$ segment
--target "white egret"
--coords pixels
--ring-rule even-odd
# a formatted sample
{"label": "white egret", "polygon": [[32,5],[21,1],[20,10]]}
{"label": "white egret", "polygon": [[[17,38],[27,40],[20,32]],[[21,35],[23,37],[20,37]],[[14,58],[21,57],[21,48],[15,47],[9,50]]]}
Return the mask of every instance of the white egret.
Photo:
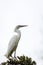
{"label": "white egret", "polygon": [[20,32],[19,28],[28,26],[26,25],[17,25],[14,31],[15,33],[16,31],[17,35],[14,35],[11,39],[8,46],[8,49],[5,55],[8,59],[11,57],[12,57],[12,53],[15,52],[14,55],[15,58],[16,56],[15,57],[16,53],[15,55],[18,44],[19,41],[21,36],[21,32]]}

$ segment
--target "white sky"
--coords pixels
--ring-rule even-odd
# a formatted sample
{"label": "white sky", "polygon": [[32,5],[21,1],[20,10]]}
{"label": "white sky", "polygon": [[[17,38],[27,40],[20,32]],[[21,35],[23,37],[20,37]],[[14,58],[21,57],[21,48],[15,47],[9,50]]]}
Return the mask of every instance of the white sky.
{"label": "white sky", "polygon": [[7,60],[5,56],[3,55],[6,53],[7,47],[11,37],[14,35],[14,29],[16,25],[21,24],[25,24],[30,25],[26,28],[19,29],[21,30],[21,37],[17,50],[17,55],[23,55],[24,53],[24,55],[32,57],[33,60],[36,60],[38,65],[43,65],[43,0],[0,0],[0,63],[6,60]]}

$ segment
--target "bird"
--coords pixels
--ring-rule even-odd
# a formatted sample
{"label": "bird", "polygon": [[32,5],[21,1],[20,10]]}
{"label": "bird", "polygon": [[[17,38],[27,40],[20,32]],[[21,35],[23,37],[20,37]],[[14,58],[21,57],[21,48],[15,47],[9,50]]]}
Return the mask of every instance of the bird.
{"label": "bird", "polygon": [[11,56],[12,58],[12,54],[14,51],[14,59],[16,56],[16,51],[19,41],[21,37],[21,33],[19,29],[23,27],[26,27],[28,25],[17,25],[15,28],[14,32],[18,33],[16,34],[18,35],[14,35],[9,42],[7,51],[5,55],[7,59],[8,57],[8,60]]}

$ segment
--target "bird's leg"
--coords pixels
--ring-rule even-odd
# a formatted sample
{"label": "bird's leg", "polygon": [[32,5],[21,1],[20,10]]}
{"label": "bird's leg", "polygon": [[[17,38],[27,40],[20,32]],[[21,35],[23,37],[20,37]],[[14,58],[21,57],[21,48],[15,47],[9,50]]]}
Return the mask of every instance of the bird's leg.
{"label": "bird's leg", "polygon": [[14,60],[17,60],[16,55],[16,50],[14,53]]}
{"label": "bird's leg", "polygon": [[16,58],[16,50],[14,53],[14,58]]}
{"label": "bird's leg", "polygon": [[16,55],[16,51],[14,51],[14,56],[11,55],[9,58],[9,60],[14,60],[12,61],[17,60]]}
{"label": "bird's leg", "polygon": [[13,59],[12,54],[9,58],[9,60],[12,60]]}

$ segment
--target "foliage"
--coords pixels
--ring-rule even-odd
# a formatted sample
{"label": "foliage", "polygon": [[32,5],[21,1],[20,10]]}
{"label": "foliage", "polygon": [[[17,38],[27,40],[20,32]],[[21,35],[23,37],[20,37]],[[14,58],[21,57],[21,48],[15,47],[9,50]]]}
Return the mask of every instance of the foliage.
{"label": "foliage", "polygon": [[24,56],[19,56],[21,57],[17,56],[16,60],[13,60],[11,59],[6,62],[3,62],[2,65],[7,65],[5,64],[10,65],[36,65],[36,62],[31,60],[33,59],[31,58],[27,58],[29,57],[22,55]]}

